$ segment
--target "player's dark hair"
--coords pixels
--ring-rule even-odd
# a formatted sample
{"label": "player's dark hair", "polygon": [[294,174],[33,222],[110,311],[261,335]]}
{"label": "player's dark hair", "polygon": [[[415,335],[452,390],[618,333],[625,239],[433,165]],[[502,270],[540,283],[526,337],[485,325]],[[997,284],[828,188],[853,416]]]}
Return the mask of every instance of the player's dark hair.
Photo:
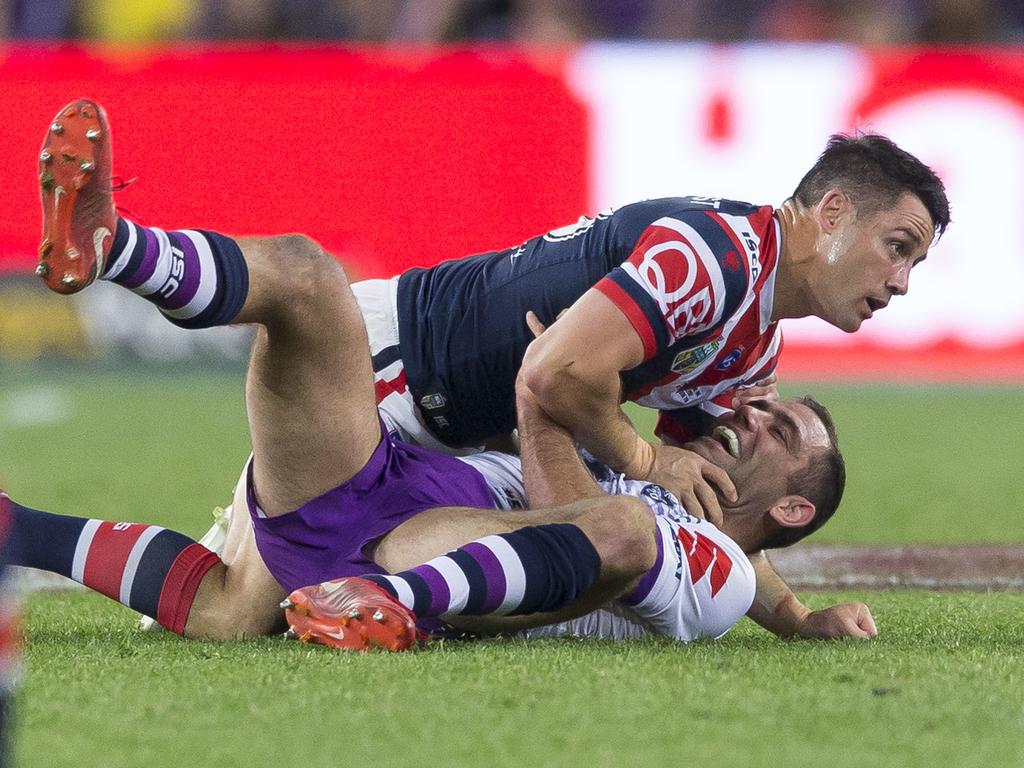
{"label": "player's dark hair", "polygon": [[877,134],[849,135],[837,134],[830,138],[825,150],[797,186],[792,196],[800,205],[808,208],[815,206],[830,189],[838,187],[849,197],[859,215],[870,215],[895,204],[904,193],[914,194],[920,199],[931,216],[936,237],[941,236],[950,222],[949,204],[943,183],[929,167],[885,137]]}
{"label": "player's dark hair", "polygon": [[799,400],[819,417],[828,435],[829,447],[815,452],[810,458],[806,466],[790,476],[787,493],[802,495],[815,505],[815,515],[807,525],[796,528],[781,528],[761,544],[764,549],[786,547],[804,538],[820,528],[832,517],[839,505],[844,491],[846,476],[845,463],[839,447],[835,423],[829,411],[821,404],[808,395]]}

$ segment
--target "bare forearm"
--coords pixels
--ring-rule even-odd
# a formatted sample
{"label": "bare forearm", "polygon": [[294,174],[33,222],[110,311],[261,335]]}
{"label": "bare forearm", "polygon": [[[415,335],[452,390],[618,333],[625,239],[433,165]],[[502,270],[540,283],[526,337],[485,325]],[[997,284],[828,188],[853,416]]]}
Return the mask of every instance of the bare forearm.
{"label": "bare forearm", "polygon": [[750,558],[756,572],[757,586],[754,602],[746,615],[766,629],[783,638],[793,637],[800,634],[801,628],[810,612],[800,601],[776,571],[762,551]]}
{"label": "bare forearm", "polygon": [[567,430],[557,424],[543,411],[529,392],[520,386],[517,402],[521,457],[526,491],[531,508],[557,506],[582,498],[599,496],[602,492],[578,456],[574,440]]}
{"label": "bare forearm", "polygon": [[526,383],[539,405],[550,418],[565,427],[594,457],[616,470],[632,477],[645,477],[653,461],[653,451],[648,443],[641,438],[620,407],[621,385],[617,373],[580,378],[571,369],[571,365],[559,370],[549,371],[527,378]]}
{"label": "bare forearm", "polygon": [[632,477],[645,478],[654,463],[654,448],[638,435],[620,408],[622,392],[620,372],[631,369],[643,362],[645,350],[642,340],[622,311],[598,290],[590,289],[546,331],[533,316],[525,319],[537,338],[527,349],[520,374],[526,386],[546,413],[570,432],[579,443],[605,464]]}

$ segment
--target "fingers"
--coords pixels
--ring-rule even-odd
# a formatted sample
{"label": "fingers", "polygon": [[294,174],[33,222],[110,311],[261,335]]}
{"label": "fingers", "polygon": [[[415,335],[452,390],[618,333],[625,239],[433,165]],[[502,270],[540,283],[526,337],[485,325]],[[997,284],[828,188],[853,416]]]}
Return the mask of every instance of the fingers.
{"label": "fingers", "polygon": [[697,516],[699,516],[716,526],[721,526],[724,520],[724,516],[717,496],[713,488],[705,482],[699,481],[694,484],[693,492],[702,508],[703,514]]}
{"label": "fingers", "polygon": [[866,634],[867,638],[874,638],[878,636],[878,631],[874,620],[867,605],[859,604],[858,625]]}
{"label": "fingers", "polygon": [[683,508],[690,516],[706,519],[703,507],[692,490],[678,490],[677,496]]}
{"label": "fingers", "polygon": [[671,446],[655,446],[655,457],[653,469],[647,476],[648,480],[658,483],[672,491],[689,514],[708,520],[716,525],[721,525],[724,518],[719,497],[734,503],[737,498],[736,489],[729,475],[721,468],[696,453]]}
{"label": "fingers", "polygon": [[862,603],[853,603],[838,605],[809,614],[800,633],[804,637],[836,640],[845,638],[870,639],[877,637],[877,629],[868,607]]}
{"label": "fingers", "polygon": [[847,637],[857,639],[871,639],[873,636],[864,629],[856,622],[851,622],[847,624],[836,634],[834,639],[840,639]]}
{"label": "fingers", "polygon": [[[529,329],[533,334],[535,339],[547,330],[547,326],[542,323],[533,311],[528,311],[526,315],[526,321]],[[555,319],[557,322],[568,311],[568,307],[559,312]]]}
{"label": "fingers", "polygon": [[539,319],[533,311],[528,311],[526,314],[526,322],[529,329],[536,339],[538,337],[546,330],[546,327]]}
{"label": "fingers", "polygon": [[722,497],[728,501],[733,502],[737,501],[738,497],[735,485],[725,470],[710,462],[705,460],[701,467],[701,474],[706,481],[716,486]]}
{"label": "fingers", "polygon": [[779,395],[777,387],[778,378],[774,373],[750,385],[742,385],[736,389],[732,402],[733,408],[738,408],[747,403],[756,400],[779,401]]}
{"label": "fingers", "polygon": [[712,489],[704,483],[696,483],[692,489],[681,490],[677,497],[688,515],[706,520],[716,526],[720,526],[724,518],[717,497]]}
{"label": "fingers", "polygon": [[870,639],[878,636],[877,629],[868,607],[860,602],[836,606],[832,610],[839,620],[840,625],[837,629],[836,638],[849,637],[860,639]]}

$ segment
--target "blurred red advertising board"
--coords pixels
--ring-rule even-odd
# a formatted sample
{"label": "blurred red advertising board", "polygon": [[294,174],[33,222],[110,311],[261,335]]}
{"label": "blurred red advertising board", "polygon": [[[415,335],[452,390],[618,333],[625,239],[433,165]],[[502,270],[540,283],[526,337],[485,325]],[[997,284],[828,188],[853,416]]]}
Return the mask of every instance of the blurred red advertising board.
{"label": "blurred red advertising board", "polygon": [[39,220],[34,164],[44,130],[63,103],[84,95],[106,105],[114,133],[115,172],[140,181],[118,196],[118,202],[142,222],[156,226],[206,228],[241,234],[307,233],[322,241],[364,276],[386,276],[409,267],[505,246],[578,215],[588,206],[586,110],[565,86],[558,52],[535,56],[498,47],[468,51],[291,48],[168,49],[121,51],[92,48],[0,48],[0,106],[3,110],[7,174],[0,225],[0,266],[24,271],[35,265]]}

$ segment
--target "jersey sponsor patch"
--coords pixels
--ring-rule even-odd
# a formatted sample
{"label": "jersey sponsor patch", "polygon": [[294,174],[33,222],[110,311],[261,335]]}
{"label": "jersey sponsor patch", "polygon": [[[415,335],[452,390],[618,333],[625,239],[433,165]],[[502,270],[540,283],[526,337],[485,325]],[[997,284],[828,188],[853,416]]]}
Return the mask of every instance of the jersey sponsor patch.
{"label": "jersey sponsor patch", "polygon": [[715,370],[724,371],[728,369],[738,360],[739,360],[745,350],[742,346],[741,346],[733,350],[715,365]]}
{"label": "jersey sponsor patch", "polygon": [[685,222],[671,219],[662,219],[652,225],[638,243],[631,258],[622,264],[622,269],[655,301],[672,338],[677,339],[706,329],[719,319],[725,298],[725,286],[721,268],[713,252],[697,232]]}
{"label": "jersey sponsor patch", "polygon": [[680,374],[690,373],[697,369],[701,364],[716,353],[721,345],[721,340],[716,340],[706,344],[679,352],[674,359],[671,368],[672,372]]}
{"label": "jersey sponsor patch", "polygon": [[711,540],[701,534],[679,527],[678,538],[688,562],[691,581],[694,585],[708,575],[712,598],[714,598],[727,581],[733,566],[731,558]]}

